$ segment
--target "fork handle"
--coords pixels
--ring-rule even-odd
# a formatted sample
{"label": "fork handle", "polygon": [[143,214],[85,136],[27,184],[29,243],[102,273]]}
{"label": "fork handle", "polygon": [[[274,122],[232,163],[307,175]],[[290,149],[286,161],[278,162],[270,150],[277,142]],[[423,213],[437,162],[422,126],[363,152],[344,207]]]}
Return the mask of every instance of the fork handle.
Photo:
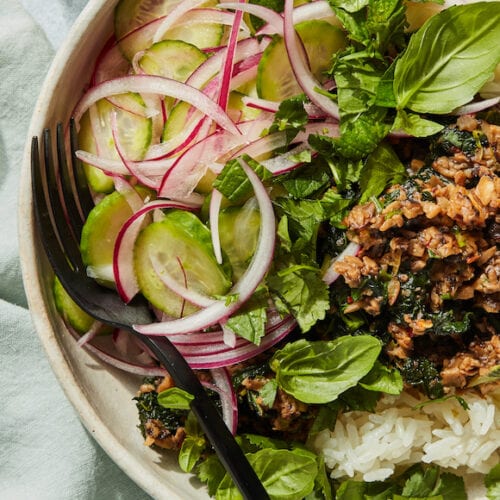
{"label": "fork handle", "polygon": [[131,334],[139,335],[141,340],[156,356],[160,362],[167,370],[177,386],[194,396],[191,405],[191,409],[197,418],[200,425],[215,450],[218,457],[225,469],[230,475],[246,500],[268,500],[269,496],[254,470],[249,463],[241,448],[223,420],[219,412],[205,390],[197,377],[184,358],[170,341],[166,337],[162,337],[160,345],[155,339],[142,335],[131,328]]}

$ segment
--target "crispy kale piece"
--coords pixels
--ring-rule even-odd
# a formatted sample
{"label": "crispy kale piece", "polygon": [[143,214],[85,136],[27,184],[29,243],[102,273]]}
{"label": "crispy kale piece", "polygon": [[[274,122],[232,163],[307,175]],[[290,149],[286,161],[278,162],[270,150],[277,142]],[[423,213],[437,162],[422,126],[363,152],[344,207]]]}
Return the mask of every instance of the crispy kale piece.
{"label": "crispy kale piece", "polygon": [[405,382],[412,386],[417,387],[425,392],[429,398],[434,399],[443,397],[444,393],[439,372],[434,364],[427,357],[418,357],[405,359],[400,368],[401,373]]}
{"label": "crispy kale piece", "polygon": [[474,155],[478,147],[486,146],[488,143],[487,139],[485,135],[465,130],[461,130],[455,127],[447,127],[437,136],[436,140],[431,143],[431,152],[436,156],[451,156],[460,150],[470,157]]}
{"label": "crispy kale piece", "polygon": [[[158,393],[155,391],[142,393],[134,398],[138,410],[140,423],[139,427],[143,435],[145,436],[145,426],[148,421],[153,420],[157,420],[161,422],[167,430],[175,433],[177,428],[183,426],[188,412],[184,410],[173,410],[162,407],[157,401]],[[154,379],[146,378],[143,383],[150,383],[154,384]]]}

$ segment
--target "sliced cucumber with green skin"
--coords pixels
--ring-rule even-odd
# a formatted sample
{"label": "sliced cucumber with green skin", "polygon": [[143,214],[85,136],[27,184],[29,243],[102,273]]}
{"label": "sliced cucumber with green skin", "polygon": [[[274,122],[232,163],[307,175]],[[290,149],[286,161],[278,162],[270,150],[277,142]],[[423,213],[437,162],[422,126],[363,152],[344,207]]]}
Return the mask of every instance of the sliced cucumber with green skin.
{"label": "sliced cucumber with green skin", "polygon": [[[82,163],[86,178],[89,185],[92,190],[98,193],[108,193],[114,190],[114,183],[112,178],[100,169],[86,163]],[[97,146],[93,136],[89,112],[86,112],[82,117],[80,121],[80,130],[78,136],[79,148],[94,154],[97,154]]]}
{"label": "sliced cucumber with green skin", "polygon": [[[91,110],[87,111],[81,119],[78,137],[80,149],[96,154],[98,150],[100,156],[109,159],[120,159],[115,147],[112,134],[111,119],[111,113],[116,112],[120,141],[126,157],[131,160],[142,160],[150,144],[152,136],[152,120],[136,112],[135,110],[145,109],[145,104],[140,95],[133,93],[127,93],[113,97],[113,103],[106,99],[99,100],[95,105],[95,123],[91,123]],[[88,164],[83,164],[89,185],[97,193],[110,193],[114,188],[113,180],[101,170]],[[95,137],[99,137],[98,144]]]}
{"label": "sliced cucumber with green skin", "polygon": [[[283,37],[276,37],[265,50],[258,67],[257,80],[257,94],[262,98],[274,101],[281,101],[299,94],[303,92],[295,78],[289,61]],[[325,71],[330,68],[333,54],[346,46],[346,38],[343,32],[337,27],[323,20],[312,20],[299,23],[295,26],[297,32],[302,41],[310,62],[312,74],[322,83],[325,79]]]}
{"label": "sliced cucumber with green skin", "polygon": [[[162,2],[151,0],[122,0],[115,11],[115,34],[121,51],[128,60],[132,60],[135,54],[151,47],[156,33],[163,21],[162,16],[166,15],[174,9],[179,2],[175,0],[166,0]],[[164,40],[181,40],[192,44],[201,49],[219,46],[226,29],[223,25],[211,22],[186,22],[179,20],[174,27],[168,30],[162,38]],[[202,6],[213,7],[217,4],[217,0],[207,0]],[[151,3],[151,8],[147,7]]]}
{"label": "sliced cucumber with green skin", "polygon": [[[55,305],[62,318],[69,325],[79,334],[84,334],[89,331],[96,321],[79,307],[73,300],[66,291],[57,277],[55,277],[53,283],[53,293]],[[113,330],[110,326],[103,324],[99,330],[99,334],[111,334]]]}
{"label": "sliced cucumber with green skin", "polygon": [[[115,283],[113,271],[113,253],[117,236],[124,223],[132,214],[132,210],[125,197],[120,193],[116,191],[104,197],[91,211],[82,229],[80,248],[83,262],[87,269],[87,273],[101,284],[111,288],[115,287]],[[137,186],[136,190],[143,199],[152,195],[150,191]]]}
{"label": "sliced cucumber with green skin", "polygon": [[166,121],[162,137],[162,141],[166,142],[180,136],[181,132],[186,128],[187,124],[189,110],[193,107],[188,103],[184,102],[178,102],[171,110]]}
{"label": "sliced cucumber with green skin", "polygon": [[195,215],[189,212],[177,210],[167,212],[163,220],[152,223],[142,230],[136,241],[134,249],[134,267],[141,292],[153,306],[174,317],[184,316],[192,313],[197,310],[196,306],[188,303],[166,287],[158,276],[151,262],[151,256],[154,255],[165,267],[165,271],[180,283],[197,292],[210,296],[224,295],[231,285],[231,281],[226,274],[224,268],[217,263],[212,247],[210,231]]}
{"label": "sliced cucumber with green skin", "polygon": [[231,118],[236,122],[242,122],[256,119],[263,112],[259,109],[247,106],[243,101],[243,99],[247,94],[237,91],[232,91],[229,96],[228,107],[228,113]]}
{"label": "sliced cucumber with green skin", "polygon": [[239,279],[248,266],[250,260],[255,252],[260,228],[260,214],[254,203],[250,201],[242,207],[238,206],[233,206],[223,209],[219,215],[219,235],[221,248],[231,264],[233,272],[234,280]]}
{"label": "sliced cucumber with green skin", "polygon": [[161,76],[185,82],[195,69],[205,61],[208,56],[194,45],[178,40],[165,40],[152,45],[139,60],[139,65],[144,72],[148,74]]}
{"label": "sliced cucumber with green skin", "polygon": [[156,19],[166,15],[174,9],[182,0],[120,0],[115,8],[114,17],[114,25],[116,40],[120,40],[126,35],[136,29]]}

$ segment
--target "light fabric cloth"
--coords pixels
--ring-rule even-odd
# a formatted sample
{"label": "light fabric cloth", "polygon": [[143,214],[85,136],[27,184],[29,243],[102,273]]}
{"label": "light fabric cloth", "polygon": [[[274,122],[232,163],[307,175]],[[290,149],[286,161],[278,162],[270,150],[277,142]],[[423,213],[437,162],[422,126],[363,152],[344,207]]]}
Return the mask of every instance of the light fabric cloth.
{"label": "light fabric cloth", "polygon": [[33,107],[50,62],[76,17],[86,4],[86,0],[0,0],[0,270],[0,499],[17,500],[101,499],[142,500],[150,498],[112,462],[81,424],[76,413],[65,397],[48,364],[31,322],[22,283],[18,254],[16,211],[20,164]]}

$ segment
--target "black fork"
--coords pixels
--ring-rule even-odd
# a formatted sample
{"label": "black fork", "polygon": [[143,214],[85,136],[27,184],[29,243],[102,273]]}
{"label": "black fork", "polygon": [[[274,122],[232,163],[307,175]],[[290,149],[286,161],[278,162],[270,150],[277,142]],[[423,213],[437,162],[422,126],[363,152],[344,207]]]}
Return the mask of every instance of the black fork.
{"label": "black fork", "polygon": [[176,385],[194,396],[191,409],[226,470],[231,476],[245,499],[265,500],[269,498],[263,486],[211,400],[196,375],[176,348],[164,337],[158,340],[142,335],[134,330],[132,325],[149,323],[153,321],[149,307],[140,297],[128,304],[124,303],[115,291],[102,287],[86,275],[78,244],[84,220],[93,204],[83,172],[74,155],[77,145],[75,128],[72,122],[70,128],[70,142],[71,156],[68,162],[63,126],[58,123],[56,131],[56,144],[57,158],[54,158],[50,128],[43,131],[43,162],[40,158],[39,138],[33,136],[31,154],[32,182],[34,213],[39,237],[55,273],[68,293],[81,308],[97,320],[125,330],[138,337],[145,346],[150,349],[172,377]]}

